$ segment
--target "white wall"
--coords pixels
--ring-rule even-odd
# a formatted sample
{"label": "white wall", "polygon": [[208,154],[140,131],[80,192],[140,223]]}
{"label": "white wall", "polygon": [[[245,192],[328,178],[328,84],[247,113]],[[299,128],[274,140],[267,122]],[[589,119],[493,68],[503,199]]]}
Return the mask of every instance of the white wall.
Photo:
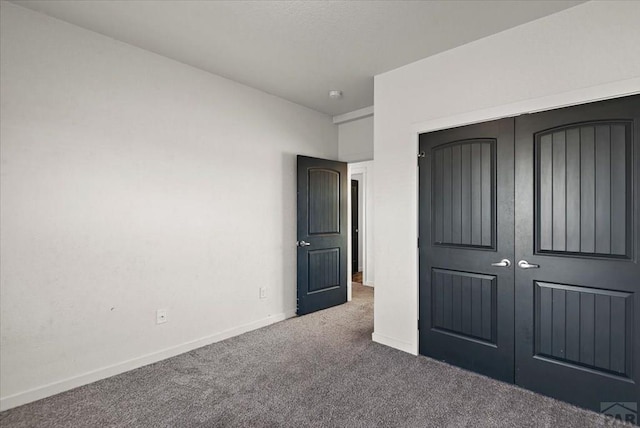
{"label": "white wall", "polygon": [[418,133],[458,125],[625,94],[640,91],[640,2],[589,2],[567,10],[420,61],[375,77],[375,160],[376,164],[375,223],[376,286],[374,340],[413,353],[417,353],[418,282],[417,275],[417,177],[416,158]]}
{"label": "white wall", "polygon": [[373,137],[373,131],[374,125],[373,120],[373,116],[369,116],[338,124],[339,132],[339,160],[345,162],[356,162],[372,160],[374,156],[373,147],[374,138]]}
{"label": "white wall", "polygon": [[[0,403],[4,409],[169,356],[285,318],[295,312],[296,154],[330,158],[338,157],[337,130],[330,117],[233,82],[2,1],[1,12],[1,264],[1,306]],[[168,308],[168,324],[155,325],[155,309]],[[268,286],[268,299],[260,300],[258,286]]]}

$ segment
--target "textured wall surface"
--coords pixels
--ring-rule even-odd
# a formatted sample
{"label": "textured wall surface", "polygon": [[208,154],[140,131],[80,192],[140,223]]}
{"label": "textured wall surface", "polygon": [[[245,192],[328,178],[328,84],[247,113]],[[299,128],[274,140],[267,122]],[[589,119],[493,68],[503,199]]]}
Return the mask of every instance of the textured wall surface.
{"label": "textured wall surface", "polygon": [[[1,28],[1,144],[2,166],[1,195],[1,340],[0,371],[2,407],[15,405],[285,318],[295,310],[296,154],[333,158],[338,157],[337,130],[330,117],[264,93],[3,1]],[[156,325],[156,312],[158,308],[168,310],[168,323]],[[267,287],[267,299],[259,299],[259,287]]]}

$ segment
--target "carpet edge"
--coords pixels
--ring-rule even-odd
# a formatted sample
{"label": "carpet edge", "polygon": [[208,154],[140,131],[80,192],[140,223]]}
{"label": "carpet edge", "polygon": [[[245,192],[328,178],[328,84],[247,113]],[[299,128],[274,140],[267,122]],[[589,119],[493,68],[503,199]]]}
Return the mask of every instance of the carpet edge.
{"label": "carpet edge", "polygon": [[85,385],[120,374],[173,357],[210,344],[214,343],[285,320],[295,316],[295,310],[290,310],[279,313],[226,330],[177,345],[97,369],[11,395],[0,398],[0,412],[42,399]]}

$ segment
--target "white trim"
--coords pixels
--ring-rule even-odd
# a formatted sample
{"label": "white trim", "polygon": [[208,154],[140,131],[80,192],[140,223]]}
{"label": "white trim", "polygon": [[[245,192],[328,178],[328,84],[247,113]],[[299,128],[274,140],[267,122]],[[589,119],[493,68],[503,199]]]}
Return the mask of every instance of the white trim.
{"label": "white trim", "polygon": [[333,124],[340,124],[372,116],[374,115],[374,106],[370,106],[361,109],[339,115],[333,117]]}
{"label": "white trim", "polygon": [[188,352],[195,349],[236,336],[263,327],[282,321],[295,315],[295,310],[289,310],[282,313],[277,314],[208,336],[128,360],[91,371],[59,381],[51,383],[9,396],[0,399],[0,411],[6,410],[38,400],[91,383],[135,369]]}
{"label": "white trim", "polygon": [[[582,88],[552,95],[530,99],[508,104],[425,121],[412,124],[411,143],[419,151],[419,134],[429,132],[493,120],[576,105],[633,95],[640,94],[640,77],[637,77],[586,88]],[[419,346],[419,331],[416,324],[414,332],[416,339],[416,344],[408,344],[389,338],[376,339],[376,333],[373,333],[373,340],[417,355]],[[419,315],[419,258],[417,264],[418,275],[414,287],[416,297],[415,302],[417,311]],[[416,193],[417,207],[419,207],[419,192],[418,175],[416,175]],[[416,225],[416,241],[419,233],[419,225]]]}
{"label": "white trim", "polygon": [[525,100],[513,103],[485,109],[468,112],[453,116],[445,117],[414,123],[412,127],[413,133],[422,133],[445,129],[503,118],[517,116],[523,114],[531,113],[609,99],[638,94],[640,93],[640,77],[629,79],[587,88],[583,88],[549,96]]}
{"label": "white trim", "polygon": [[387,346],[409,353],[413,355],[418,355],[417,351],[413,345],[413,344],[385,336],[374,332],[372,335],[372,340],[377,343]]}

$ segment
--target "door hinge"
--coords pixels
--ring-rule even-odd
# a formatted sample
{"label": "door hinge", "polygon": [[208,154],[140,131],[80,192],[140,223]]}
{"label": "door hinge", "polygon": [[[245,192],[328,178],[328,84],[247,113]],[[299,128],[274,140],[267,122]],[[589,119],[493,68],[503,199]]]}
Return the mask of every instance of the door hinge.
{"label": "door hinge", "polygon": [[418,319],[418,330],[420,330],[420,319]]}
{"label": "door hinge", "polygon": [[418,236],[417,241],[417,247],[420,248],[420,239]]}
{"label": "door hinge", "polygon": [[422,158],[426,158],[426,153],[423,151],[417,154],[417,159],[418,167],[420,164],[420,159]]}

